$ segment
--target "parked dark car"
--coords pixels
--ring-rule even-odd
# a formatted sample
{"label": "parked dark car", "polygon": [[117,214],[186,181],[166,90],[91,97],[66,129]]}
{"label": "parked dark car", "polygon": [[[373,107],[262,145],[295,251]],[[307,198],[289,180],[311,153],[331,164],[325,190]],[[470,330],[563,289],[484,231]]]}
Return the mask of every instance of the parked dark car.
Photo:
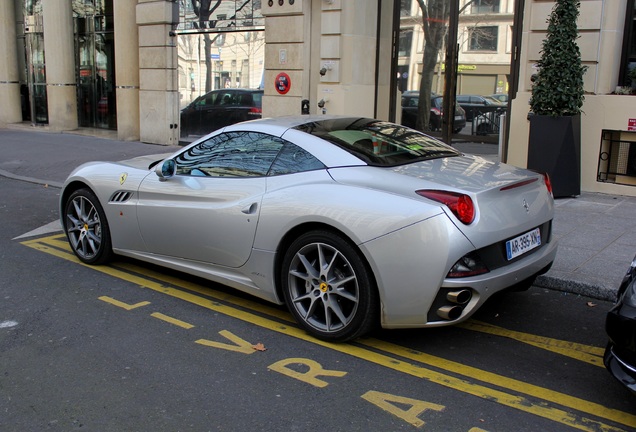
{"label": "parked dark car", "polygon": [[496,93],[498,94],[494,94],[488,95],[488,96],[494,99],[498,100],[503,103],[508,103],[508,94],[504,93]]}
{"label": "parked dark car", "polygon": [[180,134],[182,138],[192,135],[201,136],[225,126],[243,121],[261,118],[262,114],[262,102],[263,90],[239,89],[223,89],[212,91],[201,96],[182,109],[180,119]]}
{"label": "parked dark car", "polygon": [[608,371],[622,384],[634,394],[636,394],[636,258],[634,258],[628,271],[624,277],[619,287],[616,304],[607,314],[605,327],[609,340],[604,357],[604,363]]}
{"label": "parked dark car", "polygon": [[474,117],[485,112],[489,112],[501,110],[501,111],[506,110],[507,104],[488,96],[472,95],[457,95],[457,102],[466,112],[466,121],[472,121]]}
{"label": "parked dark car", "polygon": [[[402,100],[402,125],[413,128],[415,128],[418,112],[419,92],[408,92],[403,95]],[[442,126],[443,110],[443,98],[435,94],[431,95],[431,105],[429,121],[429,130],[434,131],[441,130]],[[466,125],[466,115],[463,109],[458,105],[456,105],[455,113],[455,117],[453,125],[453,132],[458,134]]]}

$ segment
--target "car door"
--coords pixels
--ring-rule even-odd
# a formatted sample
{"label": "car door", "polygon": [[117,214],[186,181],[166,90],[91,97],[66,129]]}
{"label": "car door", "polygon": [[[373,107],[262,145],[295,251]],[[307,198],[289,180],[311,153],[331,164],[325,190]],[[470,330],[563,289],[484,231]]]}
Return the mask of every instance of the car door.
{"label": "car door", "polygon": [[139,228],[149,253],[182,258],[236,268],[244,264],[250,255],[256,231],[262,198],[266,190],[267,172],[283,145],[283,140],[265,134],[250,132],[232,132],[217,135],[185,150],[175,158],[176,174],[167,180],[153,174],[144,179],[139,190],[138,215]]}

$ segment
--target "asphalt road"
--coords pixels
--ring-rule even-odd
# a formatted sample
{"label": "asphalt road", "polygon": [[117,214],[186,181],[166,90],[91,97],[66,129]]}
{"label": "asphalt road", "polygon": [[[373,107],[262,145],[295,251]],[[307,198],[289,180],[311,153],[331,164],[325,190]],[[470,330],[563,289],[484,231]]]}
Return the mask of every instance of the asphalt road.
{"label": "asphalt road", "polygon": [[0,178],[0,418],[1,431],[237,431],[256,430],[279,431],[503,431],[636,430],[636,401],[600,365],[606,339],[602,323],[611,304],[537,288],[494,297],[466,325],[437,329],[379,331],[352,344],[327,344],[313,339],[297,328],[284,308],[270,305],[215,284],[134,261],[120,260],[108,267],[90,267],[78,264],[59,232],[43,232],[37,236],[17,237],[56,220],[59,189]]}

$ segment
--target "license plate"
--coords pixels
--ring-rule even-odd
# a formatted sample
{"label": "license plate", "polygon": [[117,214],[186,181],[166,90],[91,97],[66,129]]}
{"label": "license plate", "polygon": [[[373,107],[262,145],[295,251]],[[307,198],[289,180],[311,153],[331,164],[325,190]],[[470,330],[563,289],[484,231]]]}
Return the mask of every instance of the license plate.
{"label": "license plate", "polygon": [[523,254],[541,245],[541,237],[539,227],[533,230],[517,237],[506,242],[506,247],[507,259],[510,260]]}
{"label": "license plate", "polygon": [[455,120],[461,120],[463,117],[460,115],[456,115],[455,118]]}

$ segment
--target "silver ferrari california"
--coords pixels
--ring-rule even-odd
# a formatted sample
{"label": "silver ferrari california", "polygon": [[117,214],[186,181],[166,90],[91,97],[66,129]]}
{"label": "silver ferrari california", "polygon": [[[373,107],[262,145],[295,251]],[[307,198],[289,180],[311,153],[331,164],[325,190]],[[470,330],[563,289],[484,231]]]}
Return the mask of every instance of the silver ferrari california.
{"label": "silver ferrari california", "polygon": [[365,334],[378,324],[387,329],[451,325],[467,319],[492,295],[503,290],[528,288],[537,276],[547,271],[555,258],[557,245],[551,234],[554,205],[549,179],[544,175],[462,153],[422,133],[391,123],[367,118],[328,116],[300,116],[258,120],[227,126],[149,165],[147,157],[120,162],[91,162],[76,168],[65,182],[60,205],[62,224],[75,255],[86,264],[104,264],[117,254],[153,263],[218,282],[287,307],[301,326],[317,338],[342,342]]}

